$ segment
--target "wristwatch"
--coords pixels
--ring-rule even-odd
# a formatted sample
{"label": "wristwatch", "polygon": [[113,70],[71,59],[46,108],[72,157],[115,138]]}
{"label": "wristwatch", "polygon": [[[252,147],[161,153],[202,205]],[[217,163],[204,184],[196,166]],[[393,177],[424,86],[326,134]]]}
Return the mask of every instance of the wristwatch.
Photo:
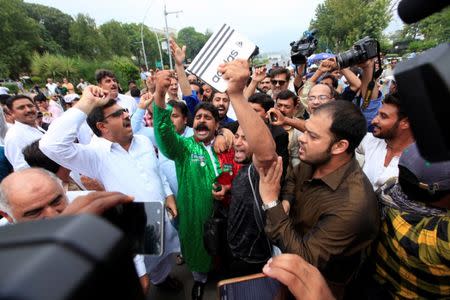
{"label": "wristwatch", "polygon": [[266,204],[264,203],[262,206],[263,211],[265,211],[276,206],[281,202],[277,199],[278,200],[274,200]]}

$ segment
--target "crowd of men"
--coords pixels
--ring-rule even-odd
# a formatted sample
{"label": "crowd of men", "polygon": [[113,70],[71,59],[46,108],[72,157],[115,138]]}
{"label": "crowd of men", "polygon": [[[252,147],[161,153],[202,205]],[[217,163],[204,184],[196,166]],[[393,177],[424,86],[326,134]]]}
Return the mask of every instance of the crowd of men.
{"label": "crowd of men", "polygon": [[[131,79],[128,95],[120,94],[115,74],[108,70],[98,70],[95,75],[96,86],[82,82],[77,87],[82,95],[75,94],[75,87],[65,79],[64,83],[67,93],[60,102],[58,87],[49,78],[46,90],[30,95],[1,95],[0,126],[1,159],[0,210],[4,224],[48,218],[63,214],[100,213],[120,203],[157,201],[166,204],[163,256],[154,257],[134,256],[136,270],[146,294],[151,284],[158,288],[179,290],[184,284],[170,275],[174,264],[172,253],[181,253],[177,262],[185,262],[193,276],[192,299],[202,299],[209,272],[218,272],[224,279],[262,272],[284,283],[297,299],[335,299],[450,298],[450,161],[431,163],[421,157],[392,72],[384,73],[370,92],[368,86],[381,62],[370,60],[352,68],[339,69],[334,59],[323,60],[314,67],[300,66],[267,70],[263,67],[250,68],[248,61],[238,60],[218,66],[228,84],[226,93],[218,92],[192,74],[186,74],[184,67],[186,49],[171,40],[170,45],[176,69],[147,73],[142,87]],[[205,224],[213,216],[221,216],[226,231],[215,252],[205,242]],[[97,191],[71,200],[70,193],[77,190]]]}

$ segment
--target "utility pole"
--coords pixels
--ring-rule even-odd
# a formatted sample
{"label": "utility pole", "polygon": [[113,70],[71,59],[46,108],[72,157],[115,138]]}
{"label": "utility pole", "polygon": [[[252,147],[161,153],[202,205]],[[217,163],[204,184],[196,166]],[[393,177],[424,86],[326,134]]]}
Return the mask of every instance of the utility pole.
{"label": "utility pole", "polygon": [[173,11],[169,12],[166,10],[166,5],[164,2],[164,8],[165,26],[165,30],[167,45],[167,50],[169,58],[170,69],[173,69],[172,59],[170,51],[169,38],[168,26],[167,19],[167,15],[172,14],[177,14],[182,12],[182,10],[177,11]]}

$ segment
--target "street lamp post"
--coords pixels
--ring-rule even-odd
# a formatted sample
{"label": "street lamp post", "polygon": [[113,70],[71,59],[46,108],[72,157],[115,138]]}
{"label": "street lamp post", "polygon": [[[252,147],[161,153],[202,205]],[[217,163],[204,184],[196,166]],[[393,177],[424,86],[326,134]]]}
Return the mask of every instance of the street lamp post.
{"label": "street lamp post", "polygon": [[169,12],[166,10],[166,4],[164,4],[164,8],[165,26],[165,30],[167,45],[167,50],[169,58],[170,69],[173,69],[172,59],[170,51],[169,40],[169,36],[167,20],[167,15],[172,14],[177,14],[183,11],[181,10],[177,11],[173,11]]}

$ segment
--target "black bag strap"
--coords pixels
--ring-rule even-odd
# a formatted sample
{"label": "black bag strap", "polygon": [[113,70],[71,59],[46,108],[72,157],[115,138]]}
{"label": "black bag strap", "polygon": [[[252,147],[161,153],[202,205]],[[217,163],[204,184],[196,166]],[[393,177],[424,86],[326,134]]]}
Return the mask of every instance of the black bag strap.
{"label": "black bag strap", "polygon": [[[262,208],[259,201],[258,201],[255,190],[254,185],[251,178],[251,171],[253,164],[251,164],[248,169],[247,171],[248,175],[248,179],[251,187],[254,200],[257,212],[255,215],[256,215],[256,222],[260,231],[264,233],[264,225]],[[272,253],[272,248],[271,244],[269,240],[266,235],[266,239],[271,253]]]}

